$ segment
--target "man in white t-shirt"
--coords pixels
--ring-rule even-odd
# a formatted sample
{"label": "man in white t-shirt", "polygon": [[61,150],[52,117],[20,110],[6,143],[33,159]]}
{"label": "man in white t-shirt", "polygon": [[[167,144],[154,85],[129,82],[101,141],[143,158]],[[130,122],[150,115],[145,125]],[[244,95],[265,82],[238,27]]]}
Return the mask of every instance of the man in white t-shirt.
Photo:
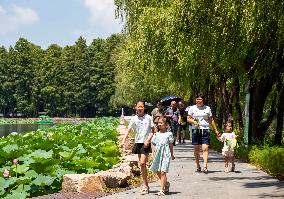
{"label": "man in white t-shirt", "polygon": [[210,142],[210,133],[209,126],[211,125],[213,128],[216,135],[217,136],[219,136],[219,132],[218,132],[214,121],[212,115],[211,108],[208,106],[204,105],[204,97],[201,93],[196,96],[196,105],[190,106],[188,110],[188,116],[187,118],[188,122],[192,124],[192,143],[194,146],[194,151],[195,159],[197,166],[197,172],[201,172],[201,169],[199,161],[199,155],[200,145],[202,145],[203,156],[204,164],[203,172],[207,174],[208,172],[208,149]]}

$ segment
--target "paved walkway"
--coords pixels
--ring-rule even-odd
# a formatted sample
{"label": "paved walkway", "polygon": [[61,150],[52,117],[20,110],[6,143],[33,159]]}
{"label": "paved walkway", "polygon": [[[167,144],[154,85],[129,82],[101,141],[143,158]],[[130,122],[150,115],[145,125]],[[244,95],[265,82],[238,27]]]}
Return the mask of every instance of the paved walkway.
{"label": "paved walkway", "polygon": [[[225,173],[223,159],[220,153],[213,151],[209,151],[209,164],[208,168],[209,170],[208,174],[198,173],[194,172],[196,167],[194,162],[193,147],[191,144],[187,143],[188,144],[178,145],[174,148],[175,160],[171,162],[170,171],[168,175],[168,179],[171,183],[170,194],[161,198],[188,199],[186,198],[195,199],[241,199],[270,198],[284,198],[284,182],[280,182],[276,179],[265,173],[257,169],[253,166],[249,164],[236,161],[236,172]],[[159,191],[160,187],[158,182],[150,183],[150,194],[142,196],[138,192],[138,188],[104,197],[104,199],[136,199],[140,198],[145,199],[159,198],[156,193]]]}

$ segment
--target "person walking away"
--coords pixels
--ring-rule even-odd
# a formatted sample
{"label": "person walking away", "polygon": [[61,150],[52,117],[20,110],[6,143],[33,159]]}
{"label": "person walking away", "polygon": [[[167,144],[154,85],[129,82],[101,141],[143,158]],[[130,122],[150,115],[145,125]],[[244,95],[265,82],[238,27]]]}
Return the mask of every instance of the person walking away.
{"label": "person walking away", "polygon": [[124,137],[122,141],[121,147],[123,146],[132,128],[134,130],[135,136],[135,143],[133,147],[132,153],[134,154],[138,154],[138,157],[141,169],[141,174],[143,182],[140,191],[141,194],[144,195],[149,193],[149,189],[147,177],[147,172],[146,163],[148,154],[151,150],[151,140],[153,136],[154,128],[154,124],[151,116],[145,113],[145,105],[144,101],[137,101],[135,108],[136,110],[136,115],[132,117],[129,123],[128,128]]}
{"label": "person walking away", "polygon": [[184,143],[185,143],[185,134],[187,126],[187,112],[185,110],[185,106],[183,102],[181,101],[179,102],[178,103],[178,108],[180,112],[181,118],[181,120],[177,135],[177,139],[179,143],[179,144]]}
{"label": "person walking away", "polygon": [[196,104],[190,107],[188,111],[188,122],[192,124],[192,143],[194,146],[194,154],[197,167],[197,172],[201,172],[201,168],[199,160],[199,154],[200,146],[202,146],[203,159],[204,161],[203,171],[206,175],[208,172],[208,150],[210,142],[210,134],[209,125],[211,125],[217,137],[219,133],[216,127],[216,125],[213,119],[210,107],[204,104],[205,100],[204,95],[200,93],[196,95]]}
{"label": "person walking away", "polygon": [[175,147],[176,143],[177,134],[181,120],[181,117],[179,109],[178,110],[176,101],[171,101],[171,103],[170,107],[166,110],[165,115],[165,117],[169,119],[170,127],[174,137],[174,142],[173,144]]}
{"label": "person walking away", "polygon": [[224,145],[222,151],[222,155],[224,156],[225,166],[225,170],[224,170],[227,174],[229,171],[229,167],[228,169],[229,163],[230,161],[232,165],[230,171],[233,172],[235,171],[234,154],[234,148],[235,148],[237,144],[237,139],[236,141],[237,136],[234,134],[233,129],[233,122],[231,121],[227,121],[224,125],[224,133],[217,139],[224,143]]}
{"label": "person walking away", "polygon": [[164,109],[162,102],[158,101],[156,105],[157,107],[153,109],[151,113],[154,124],[155,130],[156,133],[158,130],[158,121],[160,117],[164,115],[163,107]]}
{"label": "person walking away", "polygon": [[[192,124],[188,122],[188,119],[187,122],[188,126],[189,140],[191,140],[192,136]],[[189,107],[186,107],[185,111],[188,117],[188,112],[191,106],[187,106]]]}
{"label": "person walking away", "polygon": [[160,180],[161,185],[161,189],[158,193],[159,196],[163,196],[169,192],[170,183],[168,181],[167,183],[167,178],[166,173],[168,173],[171,159],[174,160],[175,158],[173,152],[173,145],[174,139],[172,133],[167,131],[166,122],[167,121],[165,117],[160,117],[158,121],[158,130],[160,130],[154,134],[152,141],[152,163],[150,169],[151,171],[156,172]]}

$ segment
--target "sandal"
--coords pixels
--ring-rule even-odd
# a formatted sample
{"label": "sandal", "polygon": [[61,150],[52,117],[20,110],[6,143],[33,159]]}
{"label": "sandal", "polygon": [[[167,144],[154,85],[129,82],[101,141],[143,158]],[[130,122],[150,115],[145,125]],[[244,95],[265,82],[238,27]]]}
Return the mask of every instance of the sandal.
{"label": "sandal", "polygon": [[170,186],[170,182],[167,181],[165,189],[165,193],[168,193],[169,191]]}
{"label": "sandal", "polygon": [[149,187],[145,186],[147,185],[142,185],[140,191],[141,195],[144,195],[149,193]]}
{"label": "sandal", "polygon": [[160,190],[158,193],[158,196],[165,196],[166,194],[164,190]]}
{"label": "sandal", "polygon": [[231,172],[235,172],[235,164],[232,164],[231,171]]}
{"label": "sandal", "polygon": [[201,167],[199,167],[201,166],[197,167],[196,172],[201,172]]}
{"label": "sandal", "polygon": [[207,174],[208,172],[208,171],[207,167],[204,167],[203,169],[203,173]]}

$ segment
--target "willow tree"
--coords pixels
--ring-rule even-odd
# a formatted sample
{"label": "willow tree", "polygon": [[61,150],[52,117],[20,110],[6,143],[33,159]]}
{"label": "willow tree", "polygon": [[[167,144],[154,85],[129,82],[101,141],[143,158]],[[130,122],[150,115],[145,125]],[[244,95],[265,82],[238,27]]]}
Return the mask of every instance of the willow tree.
{"label": "willow tree", "polygon": [[177,93],[187,97],[198,90],[203,90],[208,93],[210,103],[215,105],[214,111],[218,110],[220,118],[225,118],[231,115],[237,116],[241,127],[242,125],[242,105],[244,101],[245,86],[248,85],[253,93],[252,116],[252,137],[263,139],[264,133],[275,115],[272,111],[269,117],[263,119],[263,109],[273,85],[280,83],[280,77],[283,72],[283,20],[283,1],[257,1],[253,0],[237,1],[233,0],[225,1],[204,1],[191,0],[185,1],[172,0],[156,1],[138,1],[117,0],[118,11],[126,21],[125,31],[127,40],[118,58],[119,74],[117,80],[123,80],[118,82],[116,97],[122,100],[126,95],[125,90],[129,94],[127,98],[133,101],[137,96],[136,92],[151,99],[161,91],[167,90],[172,93]]}

